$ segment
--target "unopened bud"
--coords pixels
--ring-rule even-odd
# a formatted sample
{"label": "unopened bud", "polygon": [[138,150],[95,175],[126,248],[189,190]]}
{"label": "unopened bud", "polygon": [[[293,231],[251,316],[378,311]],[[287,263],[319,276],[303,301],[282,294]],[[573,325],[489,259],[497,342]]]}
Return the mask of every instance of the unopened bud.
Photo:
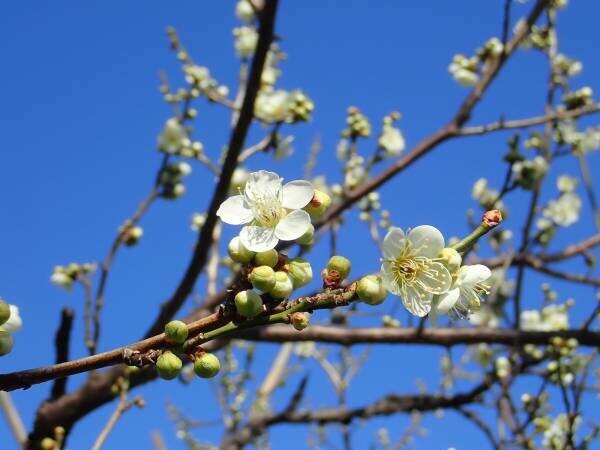
{"label": "unopened bud", "polygon": [[360,299],[364,302],[371,305],[376,305],[380,304],[385,300],[387,293],[380,276],[376,275],[367,275],[358,281],[356,292]]}
{"label": "unopened bud", "polygon": [[43,450],[58,450],[57,442],[53,439],[48,437],[44,437],[40,443],[40,449]]}
{"label": "unopened bud", "polygon": [[247,249],[241,242],[241,241],[238,235],[232,239],[228,245],[228,253],[232,260],[239,263],[244,264],[250,263],[253,259],[256,253]]}
{"label": "unopened bud", "polygon": [[293,258],[288,261],[287,266],[287,271],[288,275],[292,281],[295,290],[303,286],[308,284],[312,281],[313,275],[312,268],[309,262],[303,259],[299,258]]}
{"label": "unopened bud", "polygon": [[11,334],[7,331],[0,327],[0,356],[3,356],[11,352],[14,343]]}
{"label": "unopened bud", "polygon": [[489,228],[493,228],[500,224],[502,221],[502,215],[500,211],[498,210],[489,210],[484,213],[483,217],[483,221]]}
{"label": "unopened bud", "polygon": [[275,267],[279,260],[279,254],[275,249],[271,249],[266,251],[256,253],[254,258],[254,262],[256,266],[263,266]]}
{"label": "unopened bud", "polygon": [[351,269],[351,265],[350,261],[346,258],[342,256],[335,256],[331,257],[322,273],[323,280],[326,287],[334,287],[338,285],[349,275]]}
{"label": "unopened bud", "polygon": [[300,238],[296,239],[296,242],[301,245],[305,246],[312,245],[314,241],[314,237],[315,229],[313,225],[309,223],[309,227],[307,230]]}
{"label": "unopened bud", "polygon": [[10,312],[10,307],[8,303],[1,299],[0,300],[0,325],[4,324],[10,317],[11,313]]}
{"label": "unopened bud", "polygon": [[174,379],[180,373],[182,366],[182,360],[173,353],[169,351],[166,351],[160,355],[157,361],[156,366],[158,374],[162,379],[169,380]]}
{"label": "unopened bud", "polygon": [[460,254],[454,249],[450,247],[446,247],[440,252],[439,257],[442,261],[442,262],[448,269],[451,274],[453,274],[459,270],[462,263],[462,258]]}
{"label": "unopened bud", "polygon": [[237,293],[234,300],[238,314],[245,317],[249,318],[253,318],[259,314],[263,311],[263,305],[261,297],[253,290],[245,290]]}
{"label": "unopened bud", "polygon": [[188,330],[187,325],[183,322],[179,320],[173,320],[166,324],[164,331],[166,336],[167,342],[174,344],[181,344],[187,339],[188,335]]}
{"label": "unopened bud", "polygon": [[263,292],[270,292],[275,286],[276,282],[275,271],[270,267],[265,265],[263,266],[259,266],[254,268],[250,274],[250,281],[255,289],[257,289]]}
{"label": "unopened bud", "polygon": [[123,237],[123,241],[125,245],[130,246],[136,245],[143,235],[143,229],[138,226],[128,228]]}
{"label": "unopened bud", "polygon": [[311,200],[304,208],[309,214],[311,218],[316,219],[321,217],[331,204],[331,197],[324,192],[315,189],[313,196]]}
{"label": "unopened bud", "polygon": [[217,375],[220,370],[221,365],[219,360],[214,354],[208,353],[204,353],[204,354],[196,358],[194,364],[194,373],[201,378],[211,378]]}
{"label": "unopened bud", "polygon": [[268,291],[271,296],[275,298],[282,299],[287,298],[290,296],[294,289],[292,281],[286,272],[281,271],[277,271],[275,274],[276,283],[272,289]]}
{"label": "unopened bud", "polygon": [[309,323],[310,317],[308,313],[302,312],[296,312],[291,315],[291,322],[293,326],[296,330],[301,331],[307,327]]}

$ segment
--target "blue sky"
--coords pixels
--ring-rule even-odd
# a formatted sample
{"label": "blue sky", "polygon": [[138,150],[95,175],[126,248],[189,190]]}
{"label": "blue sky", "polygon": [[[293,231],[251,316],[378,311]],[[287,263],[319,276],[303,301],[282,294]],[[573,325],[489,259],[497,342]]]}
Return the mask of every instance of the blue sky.
{"label": "blue sky", "polygon": [[[68,295],[48,282],[53,265],[98,260],[104,256],[117,229],[149,189],[160,160],[155,138],[171,111],[158,94],[158,71],[166,69],[173,84],[183,85],[178,64],[168,47],[164,28],[173,24],[196,62],[209,66],[216,79],[233,87],[238,64],[232,50],[231,28],[236,26],[232,1],[114,2],[30,1],[7,3],[0,19],[3,64],[0,115],[3,174],[0,178],[1,223],[0,296],[20,306],[25,325],[18,336],[14,352],[0,360],[1,372],[48,364],[53,360],[52,339],[61,307],[68,305],[78,310],[72,356],[83,356],[80,290]],[[284,129],[295,136],[296,154],[285,164],[260,157],[248,168],[276,170],[288,179],[299,178],[309,145],[318,134],[324,146],[316,172],[340,180],[335,148],[348,106],[357,105],[371,120],[374,130],[378,130],[383,116],[393,110],[402,111],[401,127],[410,147],[448,120],[467,91],[453,82],[446,68],[455,52],[471,53],[489,37],[500,34],[503,2],[474,0],[414,2],[318,1],[296,2],[283,0],[276,28],[288,57],[280,84],[284,89],[302,88],[315,100],[316,108],[312,122]],[[108,288],[102,351],[138,339],[154,315],[155,307],[170,294],[188,260],[195,236],[189,229],[190,214],[207,207],[214,179],[198,164],[187,184],[189,194],[175,202],[157,202],[144,221],[145,236],[137,248],[120,252]],[[482,175],[498,187],[504,174],[499,165],[509,134],[459,140],[443,145],[381,191],[383,203],[392,213],[393,223],[404,228],[428,223],[440,228],[447,237],[466,233],[465,209],[475,206],[470,197],[472,183]],[[128,412],[109,439],[108,449],[135,442],[149,448],[149,430],[160,430],[171,448],[179,448],[165,410],[165,399],[171,399],[194,418],[218,418],[209,383],[197,382],[187,388],[161,381],[138,391],[147,400],[146,412]],[[441,350],[386,346],[372,350],[368,366],[358,374],[349,404],[358,406],[390,391],[414,392],[418,377],[435,390]],[[472,124],[496,120],[502,114],[514,119],[543,113],[547,66],[539,53],[520,52],[508,65],[472,118]],[[593,85],[600,77],[596,42],[588,30],[596,26],[600,5],[594,1],[575,1],[558,19],[561,52],[584,61],[584,72],[575,80],[576,86]],[[419,440],[421,448],[483,448],[486,444],[477,430],[456,434],[457,418],[449,412],[445,419],[428,418],[429,436]],[[378,256],[364,224],[354,220],[340,236],[340,251],[353,258],[355,274],[378,270]],[[196,133],[210,155],[217,155],[228,139],[228,113],[219,107],[200,104]],[[109,404],[81,422],[72,435],[70,448],[89,447],[114,406]],[[389,426],[393,438],[401,436],[407,417],[400,416],[356,426],[355,448],[367,448],[379,426]],[[300,372],[311,372],[309,392],[313,407],[332,405],[335,397],[319,367],[304,364]],[[13,395],[28,425],[38,404],[48,394],[49,383]],[[281,426],[273,431],[274,448],[303,448],[305,429]],[[574,296],[583,312],[590,310],[592,291],[556,283],[561,299]],[[594,233],[589,219],[560,233],[557,246]],[[255,382],[260,382],[275,348],[267,344],[258,350]],[[504,226],[517,231],[525,199],[517,193],[508,202],[514,213]],[[539,278],[531,274],[525,281],[530,307],[540,303]],[[560,173],[577,173],[576,161],[565,160],[549,179]],[[317,268],[328,256],[323,245],[310,260]],[[198,433],[200,439],[220,439],[214,427]],[[514,4],[514,16],[525,14],[530,5]],[[276,394],[277,405],[285,404],[289,388]],[[600,170],[598,153],[591,158],[592,170]],[[554,194],[553,182],[548,181],[544,199]],[[250,135],[252,143],[262,135],[259,126]],[[361,146],[365,154],[372,149],[374,140]],[[3,439],[3,448],[14,449],[12,441]],[[0,437],[9,432],[0,420]],[[325,320],[323,312],[314,319]]]}

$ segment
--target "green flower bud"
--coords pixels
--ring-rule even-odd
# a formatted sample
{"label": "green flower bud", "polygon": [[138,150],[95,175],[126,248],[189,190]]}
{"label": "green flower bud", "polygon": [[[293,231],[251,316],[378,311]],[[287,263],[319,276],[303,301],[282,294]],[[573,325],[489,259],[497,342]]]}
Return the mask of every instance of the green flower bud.
{"label": "green flower bud", "polygon": [[301,245],[305,246],[312,245],[314,242],[314,237],[315,229],[313,225],[309,223],[309,227],[307,230],[300,238],[296,239],[296,242]]}
{"label": "green flower bud", "polygon": [[309,262],[303,259],[299,258],[293,258],[288,261],[287,266],[287,271],[288,275],[292,282],[294,289],[297,289],[311,282],[313,277],[313,274],[311,266]]}
{"label": "green flower bud", "polygon": [[259,266],[254,268],[250,274],[250,282],[252,283],[253,287],[263,292],[268,292],[275,287],[276,279],[274,270],[270,267],[265,265],[266,266]]}
{"label": "green flower bud", "polygon": [[253,318],[259,314],[263,311],[263,305],[261,297],[253,290],[245,290],[237,293],[234,299],[237,311],[239,315],[249,318]]}
{"label": "green flower bud", "polygon": [[360,299],[364,302],[371,305],[377,305],[382,303],[385,299],[387,295],[387,292],[383,284],[381,277],[377,275],[367,275],[359,280],[356,292]]}
{"label": "green flower bud", "polygon": [[275,267],[279,260],[279,253],[274,249],[270,250],[256,253],[254,258],[254,262],[256,266],[264,266]]}
{"label": "green flower bud", "polygon": [[309,214],[311,218],[316,219],[322,216],[331,204],[331,197],[324,192],[315,189],[313,196],[311,200],[304,208]]}
{"label": "green flower bud", "polygon": [[1,299],[0,300],[0,325],[4,324],[10,317],[10,307],[8,303]]}
{"label": "green flower bud", "polygon": [[58,450],[58,446],[56,441],[53,439],[48,437],[44,437],[40,443],[40,449],[43,450]]}
{"label": "green flower bud", "polygon": [[125,233],[123,237],[123,241],[126,246],[132,246],[136,245],[143,235],[143,230],[140,226],[135,226],[128,229]]}
{"label": "green flower bud", "polygon": [[334,256],[330,258],[327,264],[328,271],[336,271],[339,275],[341,279],[347,278],[350,272],[351,268],[351,262],[346,258],[342,256]]}
{"label": "green flower bud", "polygon": [[166,324],[164,331],[166,335],[167,342],[174,344],[181,344],[187,339],[188,335],[188,330],[187,326],[184,322],[177,320],[173,320]]}
{"label": "green flower bud", "polygon": [[291,318],[291,322],[293,326],[296,330],[301,331],[307,327],[309,323],[310,317],[308,313],[302,312],[296,312],[292,314]]}
{"label": "green flower bud", "polygon": [[241,242],[241,241],[238,235],[232,239],[228,245],[228,253],[232,260],[239,263],[243,264],[247,264],[251,262],[255,256],[255,252],[248,250]]}
{"label": "green flower bud", "polygon": [[286,272],[281,271],[277,271],[275,274],[276,283],[272,289],[268,291],[271,296],[275,298],[282,299],[289,297],[293,291],[294,287],[292,281]]}
{"label": "green flower bud", "polygon": [[156,366],[158,374],[162,379],[169,380],[174,379],[180,373],[182,366],[182,360],[173,353],[169,351],[166,351],[160,355],[157,361]]}
{"label": "green flower bud", "polygon": [[459,270],[462,263],[462,258],[460,254],[454,249],[450,247],[446,247],[440,252],[439,256],[442,260],[442,262],[448,269],[451,274],[456,272]]}
{"label": "green flower bud", "polygon": [[214,354],[206,353],[201,356],[197,357],[194,363],[194,371],[196,375],[202,378],[211,378],[217,375],[220,370],[221,365],[219,360]]}
{"label": "green flower bud", "polygon": [[3,356],[11,352],[11,351],[13,347],[13,339],[10,333],[2,328],[0,326],[0,356]]}

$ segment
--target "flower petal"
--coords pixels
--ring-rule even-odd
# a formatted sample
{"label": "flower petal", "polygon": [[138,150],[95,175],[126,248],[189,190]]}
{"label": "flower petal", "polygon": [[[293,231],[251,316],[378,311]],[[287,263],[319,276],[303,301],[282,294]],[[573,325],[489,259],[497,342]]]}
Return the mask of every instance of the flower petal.
{"label": "flower petal", "polygon": [[261,171],[254,172],[250,174],[246,183],[244,193],[248,200],[252,202],[267,197],[274,197],[280,200],[282,185],[282,178],[274,172],[259,170]]}
{"label": "flower petal", "polygon": [[430,258],[436,258],[445,245],[444,238],[441,232],[433,226],[427,225],[422,225],[410,230],[407,236],[416,254]]}
{"label": "flower petal", "polygon": [[484,281],[491,277],[492,274],[490,269],[484,265],[478,264],[476,265],[466,265],[461,267],[459,271],[458,278],[458,285],[474,285]]}
{"label": "flower petal", "polygon": [[418,280],[425,291],[434,294],[442,294],[447,292],[451,288],[452,282],[452,278],[447,268],[442,264],[438,262],[430,262],[428,266],[427,270],[420,271],[418,275]]}
{"label": "flower petal", "polygon": [[282,195],[282,206],[289,209],[300,209],[307,205],[312,199],[314,192],[314,188],[311,182],[303,180],[296,180],[288,183],[283,186]]}
{"label": "flower petal", "polygon": [[419,317],[424,317],[431,311],[431,302],[433,295],[408,286],[404,291],[401,297],[403,303],[406,309],[412,314]]}
{"label": "flower petal", "polygon": [[251,210],[246,207],[243,196],[239,195],[235,195],[224,201],[220,206],[216,214],[220,217],[223,222],[233,225],[238,225],[250,222],[253,218],[253,214]]}
{"label": "flower petal", "polygon": [[311,223],[309,214],[303,210],[298,209],[291,212],[281,220],[278,223],[275,228],[275,235],[278,239],[285,240],[293,240],[297,239],[306,233]]}
{"label": "flower petal", "polygon": [[434,308],[438,314],[447,314],[455,305],[459,298],[460,294],[460,291],[457,287],[440,296],[437,304]]}
{"label": "flower petal", "polygon": [[251,225],[249,225],[242,228],[239,235],[241,243],[249,250],[256,252],[263,252],[274,248],[278,244],[278,239],[275,235],[274,229]]}
{"label": "flower petal", "polygon": [[381,266],[381,272],[383,284],[386,290],[391,293],[395,295],[400,296],[400,288],[398,284],[395,280],[393,272],[393,263],[389,261],[384,261]]}
{"label": "flower petal", "polygon": [[391,227],[389,232],[386,235],[383,242],[383,254],[384,258],[397,258],[401,254],[405,247],[407,242],[406,237],[402,229],[395,227]]}

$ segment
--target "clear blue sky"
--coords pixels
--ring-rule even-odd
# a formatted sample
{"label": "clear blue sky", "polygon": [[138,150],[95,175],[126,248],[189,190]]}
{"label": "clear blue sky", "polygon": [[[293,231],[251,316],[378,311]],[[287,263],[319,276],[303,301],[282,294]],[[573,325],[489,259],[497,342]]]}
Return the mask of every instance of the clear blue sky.
{"label": "clear blue sky", "polygon": [[[83,356],[80,289],[68,295],[48,282],[53,265],[102,259],[118,227],[149,189],[161,157],[155,149],[156,136],[171,111],[158,94],[158,70],[167,69],[173,84],[182,83],[179,67],[168,47],[164,29],[173,24],[196,62],[209,66],[217,79],[233,87],[237,65],[232,49],[233,1],[192,1],[166,2],[133,0],[126,2],[27,1],[7,3],[0,18],[2,100],[0,104],[1,155],[4,169],[0,181],[2,219],[0,223],[0,296],[20,306],[24,324],[12,354],[0,360],[0,372],[47,364],[54,360],[52,338],[62,306],[69,305],[79,312],[74,331],[73,356]],[[301,177],[300,168],[313,137],[320,135],[324,150],[316,172],[340,180],[334,154],[348,105],[360,106],[378,131],[383,116],[394,109],[403,112],[401,124],[409,147],[445,123],[467,91],[454,83],[446,70],[454,52],[471,53],[489,37],[500,35],[503,1],[306,1],[282,0],[277,29],[289,58],[283,65],[282,88],[302,88],[315,100],[316,110],[312,122],[284,130],[296,134],[296,155],[285,165],[262,158],[250,164],[250,169],[269,168],[291,179]],[[120,253],[108,288],[102,351],[138,339],[154,316],[157,304],[170,294],[188,260],[195,235],[189,229],[190,214],[206,207],[214,181],[199,164],[188,181],[188,195],[176,202],[158,202],[144,221],[145,236],[137,248]],[[380,192],[395,224],[404,228],[429,223],[450,236],[466,232],[465,209],[475,206],[470,198],[472,183],[482,175],[498,186],[503,176],[499,163],[508,134],[447,143]],[[146,411],[128,412],[112,434],[106,448],[122,448],[126,442],[150,448],[149,431],[160,430],[172,449],[179,448],[165,410],[165,399],[173,400],[193,418],[219,418],[209,383],[198,382],[186,387],[160,381],[138,391],[147,401]],[[440,349],[386,346],[372,349],[368,365],[359,374],[349,395],[349,405],[359,405],[389,392],[415,392],[417,377],[436,390]],[[546,66],[540,53],[521,52],[511,61],[475,114],[473,124],[494,120],[503,114],[513,119],[543,113]],[[597,37],[588,30],[596,28],[600,4],[591,0],[579,0],[559,15],[560,51],[584,61],[584,72],[576,80],[577,85],[594,84],[600,77]],[[427,418],[430,435],[417,441],[421,449],[482,449],[487,445],[479,431],[464,423],[457,434],[458,419],[450,411],[445,419]],[[378,270],[378,256],[363,224],[356,222],[340,235],[340,249],[355,261],[355,274]],[[196,134],[212,156],[227,142],[228,117],[225,111],[202,104]],[[114,406],[109,404],[82,421],[72,434],[69,448],[89,448]],[[402,435],[407,416],[397,416],[366,425],[356,424],[355,449],[367,448],[379,426],[389,426],[393,439]],[[301,370],[311,372],[309,392],[312,407],[332,405],[335,400],[324,374],[311,363]],[[49,394],[50,383],[13,394],[28,426],[39,402]],[[280,426],[273,431],[273,448],[304,448],[305,428]],[[592,291],[556,283],[562,299],[573,295],[587,312]],[[557,246],[593,233],[589,220],[560,233]],[[259,349],[256,376],[259,383],[275,348],[267,344]],[[527,276],[526,287],[530,306],[539,304],[539,277]],[[506,228],[518,225],[523,203],[517,194],[508,202],[514,213]],[[4,421],[0,420],[1,448],[16,449]],[[219,441],[215,427],[198,432],[199,439]],[[327,256],[321,247],[312,260],[317,268]],[[574,161],[565,161],[562,172],[578,173]],[[514,16],[524,14],[531,5],[514,4]],[[286,403],[288,389],[276,395],[277,406]],[[593,170],[600,171],[598,153],[591,161]],[[382,308],[386,310],[398,299],[390,298]],[[68,384],[72,389],[82,380],[75,378]],[[366,152],[372,150],[372,141],[361,148]],[[316,320],[325,320],[327,314],[318,312]],[[554,193],[551,181],[544,196]],[[251,137],[261,136],[258,127]]]}

